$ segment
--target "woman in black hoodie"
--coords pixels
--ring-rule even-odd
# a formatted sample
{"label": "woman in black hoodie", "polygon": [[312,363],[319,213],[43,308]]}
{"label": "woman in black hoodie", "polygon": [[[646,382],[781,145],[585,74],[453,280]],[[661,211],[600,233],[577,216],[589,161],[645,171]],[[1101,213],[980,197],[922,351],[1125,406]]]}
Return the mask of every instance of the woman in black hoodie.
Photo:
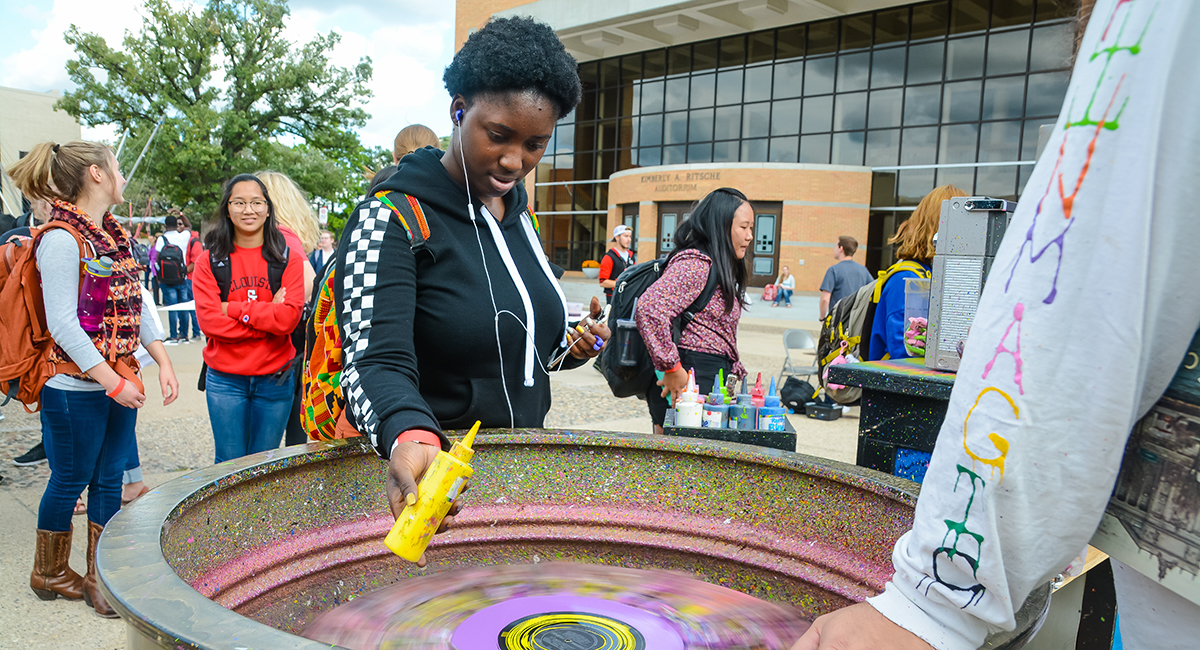
{"label": "woman in black hoodie", "polygon": [[[557,121],[572,111],[582,95],[575,62],[549,27],[528,18],[495,19],[468,39],[444,74],[455,131],[447,153],[429,147],[405,156],[394,173],[357,207],[346,226],[336,259],[338,321],[343,337],[342,387],[347,399],[347,419],[390,462],[388,497],[397,517],[437,448],[449,448],[442,429],[462,429],[481,419],[484,427],[541,427],[551,402],[546,364],[570,345],[563,367],[571,368],[598,354],[596,336],[607,341],[608,329],[595,325],[576,346],[563,295],[542,252],[536,219],[528,210],[526,190],[520,182],[540,161]],[[403,193],[416,198],[429,228],[427,238],[413,222],[415,243],[380,193]]]}

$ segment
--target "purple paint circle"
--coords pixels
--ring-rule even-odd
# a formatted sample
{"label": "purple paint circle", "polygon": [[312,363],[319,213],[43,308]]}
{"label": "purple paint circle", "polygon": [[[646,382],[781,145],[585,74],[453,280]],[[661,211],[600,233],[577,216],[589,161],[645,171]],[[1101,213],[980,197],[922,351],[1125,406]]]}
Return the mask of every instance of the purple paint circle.
{"label": "purple paint circle", "polygon": [[[514,623],[534,622],[543,617],[556,623],[556,627],[544,627],[542,633],[566,639],[573,634],[598,638],[609,629],[618,629],[623,625],[644,641],[643,648],[658,650],[685,650],[684,641],[672,626],[661,618],[645,611],[616,602],[566,593],[559,595],[516,598],[481,609],[464,620],[453,632],[451,643],[455,650],[508,650],[510,646],[501,645],[501,633],[514,633]],[[607,650],[637,650],[637,645],[596,645]],[[581,628],[570,632],[571,626]]]}

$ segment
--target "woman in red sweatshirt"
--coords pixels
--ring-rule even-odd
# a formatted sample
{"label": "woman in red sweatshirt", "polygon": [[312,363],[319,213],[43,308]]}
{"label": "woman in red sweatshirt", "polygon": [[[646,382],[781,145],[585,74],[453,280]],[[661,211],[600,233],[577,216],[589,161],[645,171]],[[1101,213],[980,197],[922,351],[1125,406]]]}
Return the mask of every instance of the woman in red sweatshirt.
{"label": "woman in red sweatshirt", "polygon": [[214,438],[216,463],[279,447],[293,399],[292,361],[296,356],[290,337],[300,318],[303,305],[303,252],[289,249],[277,225],[276,214],[264,183],[252,174],[241,174],[227,182],[219,208],[219,222],[205,237],[208,254],[196,261],[194,288],[197,313],[207,341],[203,356],[207,367],[203,380]]}

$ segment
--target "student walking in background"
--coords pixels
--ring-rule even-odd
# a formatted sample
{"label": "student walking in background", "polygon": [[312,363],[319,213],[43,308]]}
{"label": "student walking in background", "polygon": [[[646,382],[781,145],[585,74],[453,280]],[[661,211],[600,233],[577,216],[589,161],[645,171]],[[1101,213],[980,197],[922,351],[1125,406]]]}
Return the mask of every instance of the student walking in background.
{"label": "student walking in background", "polygon": [[626,268],[636,264],[635,253],[631,250],[632,238],[632,231],[624,224],[615,227],[613,231],[613,247],[608,250],[600,262],[599,282],[610,305],[612,301],[613,291],[616,285],[616,280]]}
{"label": "student walking in background", "polygon": [[[186,302],[188,293],[186,253],[191,235],[185,230],[176,215],[168,215],[165,219],[165,228],[155,245],[158,278],[164,307]],[[188,322],[186,313],[181,311],[169,311],[169,338],[165,341],[165,345],[176,345],[190,342],[187,333]]]}
{"label": "student walking in background", "polygon": [[318,246],[309,256],[309,262],[314,269],[318,273],[335,254],[336,243],[333,233],[327,230],[321,230],[318,242]]}
{"label": "student walking in background", "polygon": [[264,183],[254,175],[240,174],[226,183],[218,210],[219,219],[204,237],[209,254],[197,260],[195,283],[196,308],[207,339],[204,354],[205,369],[202,377],[214,438],[216,463],[279,447],[293,401],[294,390],[292,361],[296,354],[290,338],[300,319],[303,302],[303,253],[291,249],[278,229],[276,212]]}
{"label": "student walking in background", "polygon": [[[193,279],[195,260],[204,253],[203,247],[198,232],[192,229],[191,224],[187,217],[180,214],[178,218],[177,228],[181,229],[188,237],[188,243],[185,252],[185,257],[187,278],[185,282],[186,290],[183,302],[194,301]],[[181,335],[189,342],[193,340],[200,340],[202,336],[196,311],[192,309],[182,313],[182,330]],[[189,320],[191,322],[192,332],[191,338],[187,334]]]}
{"label": "student walking in background", "polygon": [[[118,616],[99,589],[95,566],[96,545],[105,525],[120,507],[122,476],[134,439],[137,410],[147,401],[137,373],[136,349],[143,343],[158,365],[164,404],[170,404],[178,396],[178,384],[148,306],[144,304],[129,235],[108,210],[121,201],[125,182],[115,157],[106,146],[81,140],[63,144],[41,143],[7,170],[24,195],[53,201],[50,223],[60,222],[76,230],[82,241],[65,229],[52,229],[36,240],[36,258],[43,286],[55,289],[43,292],[45,319],[55,344],[48,358],[55,372],[40,390],[41,424],[51,475],[39,506],[34,566],[30,579],[31,589],[43,600],[83,598],[102,617]],[[85,321],[80,316],[82,247],[91,258],[111,267],[101,313]],[[86,577],[81,577],[69,567],[73,509],[85,486],[89,491],[87,563]]]}
{"label": "student walking in background", "polygon": [[819,310],[820,319],[824,319],[833,305],[846,296],[854,294],[858,289],[874,280],[869,271],[863,266],[852,259],[858,248],[858,240],[849,236],[839,236],[833,257],[838,262],[828,269],[820,286],[821,295]]}

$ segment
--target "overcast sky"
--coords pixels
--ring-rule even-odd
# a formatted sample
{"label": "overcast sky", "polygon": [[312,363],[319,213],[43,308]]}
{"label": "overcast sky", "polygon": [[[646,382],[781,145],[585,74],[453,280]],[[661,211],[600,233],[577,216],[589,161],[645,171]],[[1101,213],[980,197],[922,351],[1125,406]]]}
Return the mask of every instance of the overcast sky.
{"label": "overcast sky", "polygon": [[[448,135],[452,129],[448,115],[449,98],[440,79],[453,54],[454,3],[447,0],[291,0],[285,36],[294,43],[306,43],[318,34],[334,31],[342,36],[340,43],[329,56],[334,64],[351,68],[364,55],[372,58],[374,74],[371,86],[375,95],[364,105],[371,117],[358,134],[364,145],[378,145],[390,150],[395,133],[411,123],[424,123],[440,135]],[[0,0],[0,86],[37,91],[73,89],[64,66],[74,53],[62,38],[70,24],[105,37],[111,47],[119,47],[127,29],[138,33],[142,22],[143,0]],[[115,139],[111,127],[84,128],[84,138]],[[187,0],[171,0],[179,5]]]}

